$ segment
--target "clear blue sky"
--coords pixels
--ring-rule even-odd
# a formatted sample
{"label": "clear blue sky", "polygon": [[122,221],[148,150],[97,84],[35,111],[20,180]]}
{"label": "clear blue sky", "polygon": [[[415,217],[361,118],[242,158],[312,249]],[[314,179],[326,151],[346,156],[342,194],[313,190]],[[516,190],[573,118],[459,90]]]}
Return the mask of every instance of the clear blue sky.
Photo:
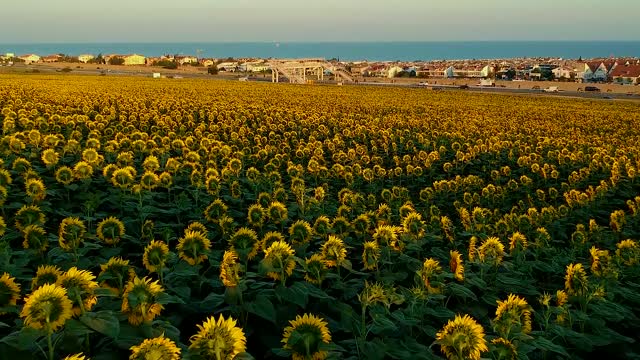
{"label": "clear blue sky", "polygon": [[201,41],[386,41],[400,40],[417,41],[462,40],[640,40],[640,0],[536,0],[532,1],[510,0],[406,0],[402,1],[374,0],[182,0],[175,1],[155,0],[2,0],[0,7],[0,43],[79,42],[170,42]]}

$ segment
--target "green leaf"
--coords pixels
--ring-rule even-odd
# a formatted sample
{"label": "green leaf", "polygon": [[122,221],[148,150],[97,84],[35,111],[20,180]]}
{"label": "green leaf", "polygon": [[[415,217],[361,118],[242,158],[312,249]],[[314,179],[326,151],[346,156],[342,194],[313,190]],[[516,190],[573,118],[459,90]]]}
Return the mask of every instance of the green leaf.
{"label": "green leaf", "polygon": [[305,308],[308,300],[308,295],[306,291],[306,287],[300,282],[296,282],[288,288],[286,287],[280,286],[276,289],[276,293],[279,297],[285,301],[295,304],[301,307],[301,308]]}
{"label": "green leaf", "polygon": [[269,321],[274,324],[276,324],[276,312],[275,308],[270,299],[266,296],[262,295],[258,295],[254,301],[247,303],[245,307],[248,312],[252,313],[261,317]]}
{"label": "green leaf", "polygon": [[95,332],[90,328],[89,328],[81,322],[75,319],[71,319],[66,322],[64,328],[64,333],[71,336],[80,337]]}
{"label": "green leaf", "polygon": [[0,343],[4,343],[16,349],[21,350],[28,350],[35,349],[35,345],[38,338],[45,336],[46,334],[43,330],[38,330],[28,327],[24,327],[19,331],[17,331],[10,334],[1,339],[0,338]]}
{"label": "green leaf", "polygon": [[538,337],[533,341],[530,344],[540,350],[546,351],[550,351],[567,357],[571,357],[563,347],[556,344],[547,339],[542,337]]}
{"label": "green leaf", "polygon": [[458,297],[464,299],[471,299],[477,302],[477,298],[475,294],[471,290],[464,286],[460,285],[456,283],[449,283],[447,286],[453,296]]}
{"label": "green leaf", "polygon": [[117,338],[119,334],[120,330],[120,325],[118,320],[115,316],[112,311],[102,311],[94,313],[87,313],[81,316],[80,319],[81,322],[97,332],[112,338]]}

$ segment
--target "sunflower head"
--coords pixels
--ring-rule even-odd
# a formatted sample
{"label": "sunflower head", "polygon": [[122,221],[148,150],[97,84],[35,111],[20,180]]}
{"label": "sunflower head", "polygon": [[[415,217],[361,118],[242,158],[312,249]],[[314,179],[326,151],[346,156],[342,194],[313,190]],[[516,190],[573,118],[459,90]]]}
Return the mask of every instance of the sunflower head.
{"label": "sunflower head", "polygon": [[493,320],[494,330],[503,337],[509,339],[512,334],[522,333],[526,334],[530,333],[532,329],[531,318],[531,308],[525,299],[519,296],[512,294],[510,294],[506,300],[502,301],[499,300],[495,318]]}
{"label": "sunflower head", "polygon": [[326,216],[322,215],[315,219],[313,229],[314,233],[318,234],[323,236],[328,234],[331,229],[331,224],[330,219]]}
{"label": "sunflower head", "polygon": [[65,185],[69,185],[74,179],[74,174],[72,169],[66,166],[62,166],[56,170],[55,174],[55,178],[57,182],[62,184]]}
{"label": "sunflower head", "polygon": [[134,180],[134,176],[130,169],[128,167],[124,168],[115,169],[112,174],[111,181],[114,186],[124,190],[130,188],[133,184]]}
{"label": "sunflower head", "polygon": [[61,278],[63,274],[61,270],[57,266],[47,265],[42,265],[37,268],[36,276],[32,280],[31,287],[32,291],[38,288],[43,285],[48,284],[57,284],[59,279]]}
{"label": "sunflower head", "polygon": [[261,228],[263,225],[266,218],[266,211],[260,204],[254,204],[249,207],[248,212],[247,222],[252,226],[256,228]]}
{"label": "sunflower head", "polygon": [[184,235],[179,241],[177,248],[180,258],[181,258],[191,265],[199,264],[207,259],[209,250],[211,245],[211,242],[203,232],[199,231],[186,230]]}
{"label": "sunflower head", "polygon": [[402,224],[403,228],[403,232],[407,234],[411,237],[415,239],[423,236],[425,232],[425,224],[420,213],[414,211],[408,213],[403,219]]}
{"label": "sunflower head", "polygon": [[328,268],[339,266],[346,259],[347,251],[344,243],[341,239],[334,235],[330,235],[328,239],[323,244],[321,249],[322,255],[326,262]]}
{"label": "sunflower head", "polygon": [[329,331],[327,322],[321,318],[311,314],[305,314],[302,316],[296,316],[296,319],[289,322],[291,326],[285,327],[282,341],[284,349],[290,351],[294,360],[303,360],[308,359],[321,360],[326,358],[328,354],[325,348],[331,341],[331,335]]}
{"label": "sunflower head", "polygon": [[153,155],[150,155],[145,158],[142,165],[143,167],[146,171],[155,171],[159,169],[160,165],[157,157]]}
{"label": "sunflower head", "polygon": [[113,257],[108,260],[108,262],[100,265],[101,271],[98,276],[101,287],[109,289],[116,295],[120,296],[124,289],[124,284],[135,277],[135,271],[129,264],[129,260],[125,260],[119,257]]}
{"label": "sunflower head", "polygon": [[373,239],[381,246],[387,246],[391,247],[395,249],[400,247],[399,242],[398,236],[399,228],[394,226],[388,225],[379,225],[376,229],[373,235]]}
{"label": "sunflower head", "polygon": [[585,295],[588,289],[588,280],[586,272],[583,267],[581,263],[571,264],[567,266],[565,278],[565,289],[568,295],[572,295],[581,296]]}
{"label": "sunflower head", "polygon": [[66,289],[69,297],[73,303],[73,310],[74,315],[80,315],[86,311],[90,311],[93,306],[97,303],[97,298],[94,293],[98,287],[98,283],[95,281],[95,277],[91,272],[84,270],[80,270],[73,266],[58,279],[58,284]]}
{"label": "sunflower head", "polygon": [[223,259],[220,265],[220,274],[219,276],[225,287],[229,288],[230,287],[232,288],[238,286],[240,279],[240,266],[238,263],[238,258],[236,253],[232,250],[226,250],[223,256]]}
{"label": "sunflower head", "polygon": [[613,278],[617,278],[618,272],[615,266],[613,259],[610,255],[608,250],[597,249],[594,245],[590,250],[592,260],[591,265],[591,271],[595,276],[600,277]]}
{"label": "sunflower head", "polygon": [[141,177],[140,181],[140,185],[143,189],[148,190],[152,190],[156,188],[160,183],[160,180],[158,175],[151,171],[146,170]]}
{"label": "sunflower head", "polygon": [[148,271],[152,273],[162,271],[167,260],[169,255],[169,249],[167,245],[162,241],[152,240],[148,246],[145,249],[143,256],[143,264]]}
{"label": "sunflower head", "polygon": [[180,358],[181,349],[171,340],[162,335],[160,337],[145,339],[141,344],[130,347],[131,353],[129,360],[146,360],[150,359],[169,360],[179,360]]}
{"label": "sunflower head", "polygon": [[267,210],[268,217],[271,222],[278,224],[285,222],[288,217],[288,211],[285,205],[278,201],[273,201],[269,206]]}
{"label": "sunflower head", "polygon": [[442,272],[442,269],[438,261],[432,258],[427,258],[424,262],[421,270],[417,272],[420,277],[425,288],[430,294],[439,294],[442,290],[442,286],[440,282],[440,276]]}
{"label": "sunflower head", "polygon": [[465,314],[464,316],[456,315],[454,319],[449,321],[440,332],[436,333],[436,341],[440,346],[442,351],[448,359],[463,359],[480,360],[482,353],[488,351],[487,343],[485,337],[484,330],[481,325],[468,315]]}
{"label": "sunflower head", "polygon": [[74,177],[79,180],[85,180],[90,178],[93,174],[94,169],[93,169],[92,165],[84,161],[79,161],[74,167],[73,169]]}
{"label": "sunflower head", "polygon": [[103,220],[98,224],[97,231],[97,237],[101,240],[110,245],[116,245],[121,239],[125,232],[124,223],[118,219],[114,217],[110,217]]}
{"label": "sunflower head", "polygon": [[[20,297],[20,286],[15,280],[15,279],[5,272],[0,278],[0,308],[3,308],[12,306],[16,306],[17,301]],[[0,311],[0,315],[4,315],[4,312]]]}
{"label": "sunflower head", "polygon": [[327,264],[325,259],[319,254],[314,254],[309,258],[305,259],[305,275],[304,277],[306,281],[315,284],[321,284],[325,277],[328,270]]}
{"label": "sunflower head", "polygon": [[526,236],[519,232],[516,232],[512,234],[512,235],[509,239],[509,249],[512,254],[515,253],[524,251],[528,246],[528,242]]}
{"label": "sunflower head", "polygon": [[379,260],[381,255],[381,251],[377,241],[368,241],[364,243],[364,247],[362,255],[362,259],[365,270],[374,270],[377,268]]}
{"label": "sunflower head", "polygon": [[627,266],[632,266],[638,264],[640,261],[640,247],[636,241],[629,239],[619,242],[616,246],[616,256],[618,260],[622,263]]}
{"label": "sunflower head", "polygon": [[462,257],[458,251],[454,250],[450,252],[450,261],[449,263],[451,272],[453,273],[456,280],[459,281],[464,281],[464,267]]}
{"label": "sunflower head", "polygon": [[71,251],[75,249],[84,241],[84,237],[86,230],[84,223],[78,218],[69,217],[62,220],[60,225],[58,234],[60,247],[67,251]]}
{"label": "sunflower head", "polygon": [[48,241],[46,236],[46,232],[41,226],[37,225],[28,225],[23,231],[23,238],[24,236],[23,245],[24,249],[31,249],[35,250],[39,252],[44,252],[48,246]]}
{"label": "sunflower head", "polygon": [[256,232],[251,229],[245,228],[239,228],[229,239],[229,243],[238,256],[242,262],[253,259],[257,254],[260,247],[260,242],[256,233]]}
{"label": "sunflower head", "polygon": [[306,243],[310,240],[312,233],[312,229],[311,225],[307,222],[303,220],[298,220],[290,226],[289,231],[290,237],[292,244],[297,245],[301,245]]}
{"label": "sunflower head", "polygon": [[260,265],[266,270],[267,276],[275,280],[280,280],[284,283],[286,277],[290,277],[295,267],[294,252],[290,245],[282,241],[275,241],[265,251],[265,256]]}
{"label": "sunflower head", "polygon": [[145,322],[149,322],[159,315],[164,306],[157,302],[157,298],[165,291],[158,281],[153,281],[147,277],[141,278],[135,277],[127,283],[123,295],[123,299],[121,307],[121,311],[128,316],[129,323],[133,325],[139,325]]}
{"label": "sunflower head", "polygon": [[482,244],[478,249],[478,257],[481,262],[490,264],[494,266],[498,266],[502,261],[504,254],[504,246],[497,237],[488,237]]}
{"label": "sunflower head", "polygon": [[63,360],[88,360],[85,355],[82,354],[84,353],[79,353],[75,354],[66,356]]}
{"label": "sunflower head", "polygon": [[25,326],[36,329],[48,329],[55,331],[66,323],[72,316],[72,301],[68,298],[66,289],[60,286],[53,284],[46,284],[33,291],[25,300],[25,304],[20,315],[24,320]]}
{"label": "sunflower head", "polygon": [[491,340],[492,353],[497,356],[497,360],[516,360],[518,357],[517,349],[515,345],[511,341],[501,337]]}
{"label": "sunflower head", "polygon": [[204,359],[234,359],[237,355],[246,351],[246,338],[242,329],[237,325],[236,321],[230,317],[226,320],[221,314],[217,321],[213,316],[208,318],[202,325],[197,325],[198,329],[198,333],[192,336],[190,340],[189,352]]}
{"label": "sunflower head", "polygon": [[15,215],[15,225],[18,230],[24,231],[25,228],[30,225],[35,225],[44,226],[46,219],[44,214],[38,206],[32,205],[23,205],[17,212]]}
{"label": "sunflower head", "polygon": [[204,214],[207,221],[215,223],[218,219],[227,214],[227,210],[228,208],[226,204],[220,199],[216,199],[205,209]]}

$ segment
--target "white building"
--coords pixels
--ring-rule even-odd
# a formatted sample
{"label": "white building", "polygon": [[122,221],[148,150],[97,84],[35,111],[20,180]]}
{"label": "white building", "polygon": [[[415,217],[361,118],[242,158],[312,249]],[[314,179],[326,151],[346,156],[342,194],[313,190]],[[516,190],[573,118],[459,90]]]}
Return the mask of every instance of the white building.
{"label": "white building", "polygon": [[83,63],[87,63],[96,57],[92,56],[94,55],[88,54],[82,54],[78,56],[78,60]]}

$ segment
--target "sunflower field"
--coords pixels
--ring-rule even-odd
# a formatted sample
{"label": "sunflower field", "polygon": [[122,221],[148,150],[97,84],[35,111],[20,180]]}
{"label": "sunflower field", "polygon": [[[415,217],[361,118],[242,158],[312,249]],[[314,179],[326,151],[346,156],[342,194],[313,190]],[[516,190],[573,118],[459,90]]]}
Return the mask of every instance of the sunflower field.
{"label": "sunflower field", "polygon": [[281,85],[217,81],[77,76],[0,76],[0,359],[293,359],[297,360],[364,359],[640,359],[640,103],[429,91],[421,89]]}

